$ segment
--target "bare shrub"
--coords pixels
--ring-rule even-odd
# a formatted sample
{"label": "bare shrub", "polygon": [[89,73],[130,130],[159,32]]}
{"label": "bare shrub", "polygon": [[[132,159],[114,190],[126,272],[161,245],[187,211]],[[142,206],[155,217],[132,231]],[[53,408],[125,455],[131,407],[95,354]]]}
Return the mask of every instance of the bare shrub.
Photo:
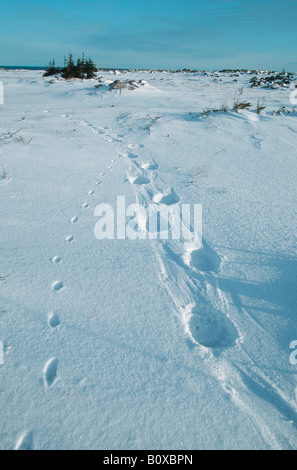
{"label": "bare shrub", "polygon": [[265,106],[264,105],[264,101],[263,99],[260,103],[260,99],[259,101],[258,99],[257,106],[256,110],[257,114],[261,114],[261,110],[262,111],[267,107]]}

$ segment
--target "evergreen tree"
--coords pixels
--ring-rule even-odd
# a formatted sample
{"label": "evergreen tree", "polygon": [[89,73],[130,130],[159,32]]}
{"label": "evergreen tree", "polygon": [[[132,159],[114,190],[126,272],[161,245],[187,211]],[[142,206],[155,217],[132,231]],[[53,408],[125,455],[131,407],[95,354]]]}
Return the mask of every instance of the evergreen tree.
{"label": "evergreen tree", "polygon": [[76,67],[74,63],[73,56],[73,54],[69,53],[68,60],[66,60],[66,66],[63,70],[61,76],[66,79],[76,78],[77,70],[76,72]]}
{"label": "evergreen tree", "polygon": [[77,59],[76,64],[74,63],[73,54],[69,53],[68,60],[64,55],[64,68],[61,70],[55,67],[55,61],[50,61],[45,73],[44,72],[44,76],[53,75],[59,73],[61,73],[62,78],[67,79],[78,78],[83,79],[85,78],[90,79],[95,78],[95,72],[97,72],[97,68],[94,63],[90,57],[86,61],[84,53],[82,53],[82,57]]}
{"label": "evergreen tree", "polygon": [[86,78],[89,79],[95,78],[95,72],[97,72],[97,68],[91,58],[89,57],[90,58],[86,61],[85,70],[86,74]]}
{"label": "evergreen tree", "polygon": [[49,61],[49,65],[46,68],[46,70],[43,76],[50,76],[58,74],[60,71],[59,69],[55,67],[55,61],[53,58],[53,61]]}
{"label": "evergreen tree", "polygon": [[77,60],[77,64],[76,66],[77,70],[76,72],[77,78],[81,78],[81,79],[85,78],[85,67],[86,65],[85,60],[84,53],[82,53],[82,58],[80,59],[79,57]]}

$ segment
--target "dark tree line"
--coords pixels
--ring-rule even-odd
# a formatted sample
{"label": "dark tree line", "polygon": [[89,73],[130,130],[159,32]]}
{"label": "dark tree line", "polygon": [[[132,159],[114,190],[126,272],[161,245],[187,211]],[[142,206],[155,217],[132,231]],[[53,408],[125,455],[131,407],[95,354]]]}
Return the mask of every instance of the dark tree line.
{"label": "dark tree line", "polygon": [[56,67],[55,64],[55,60],[51,61],[50,61],[43,76],[48,76],[55,75],[61,72],[61,69]]}
{"label": "dark tree line", "polygon": [[55,61],[50,61],[43,76],[48,76],[60,74],[62,78],[66,79],[77,78],[84,79],[84,78],[88,79],[95,78],[95,73],[98,69],[90,57],[86,59],[83,53],[82,57],[77,59],[76,64],[75,64],[72,53],[69,53],[68,59],[64,58],[64,68],[59,68],[55,66]]}

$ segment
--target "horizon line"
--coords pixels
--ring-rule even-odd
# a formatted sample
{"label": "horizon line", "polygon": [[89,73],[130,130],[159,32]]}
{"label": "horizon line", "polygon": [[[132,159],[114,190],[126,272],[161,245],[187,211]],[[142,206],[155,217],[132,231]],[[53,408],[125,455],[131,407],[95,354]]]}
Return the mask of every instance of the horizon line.
{"label": "horizon line", "polygon": [[[212,70],[208,69],[201,69],[185,67],[176,69],[164,68],[137,67],[136,67],[98,67],[98,71],[102,70],[106,71],[110,70],[115,71],[117,70],[122,71],[126,71],[130,70],[137,71],[157,71],[180,72],[236,72],[234,71],[241,72],[267,72],[272,73],[281,71],[276,69],[254,68],[247,68],[243,67],[239,68],[231,68],[225,67],[220,69],[216,68]],[[46,70],[47,66],[40,66],[32,65],[34,66],[24,65],[0,65],[0,69],[9,69],[14,70],[25,69]],[[284,69],[282,70],[286,73],[294,74],[297,73],[296,71],[287,71]],[[62,70],[64,67],[62,66],[58,66],[56,67]]]}

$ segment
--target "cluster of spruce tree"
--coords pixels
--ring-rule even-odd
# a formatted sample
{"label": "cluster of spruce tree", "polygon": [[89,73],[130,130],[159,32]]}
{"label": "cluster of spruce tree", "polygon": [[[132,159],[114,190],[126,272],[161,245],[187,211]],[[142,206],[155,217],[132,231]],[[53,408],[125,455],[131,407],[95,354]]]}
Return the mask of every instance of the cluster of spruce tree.
{"label": "cluster of spruce tree", "polygon": [[44,76],[55,75],[61,73],[61,77],[65,79],[77,78],[84,79],[84,78],[88,79],[95,78],[95,72],[98,70],[91,58],[86,59],[83,53],[82,57],[77,59],[76,64],[75,63],[72,55],[70,52],[68,59],[64,58],[64,65],[63,69],[55,67],[55,60],[51,61],[45,71]]}
{"label": "cluster of spruce tree", "polygon": [[55,65],[55,61],[53,58],[53,61],[50,61],[43,76],[48,76],[55,75],[61,72],[61,69],[56,67]]}

